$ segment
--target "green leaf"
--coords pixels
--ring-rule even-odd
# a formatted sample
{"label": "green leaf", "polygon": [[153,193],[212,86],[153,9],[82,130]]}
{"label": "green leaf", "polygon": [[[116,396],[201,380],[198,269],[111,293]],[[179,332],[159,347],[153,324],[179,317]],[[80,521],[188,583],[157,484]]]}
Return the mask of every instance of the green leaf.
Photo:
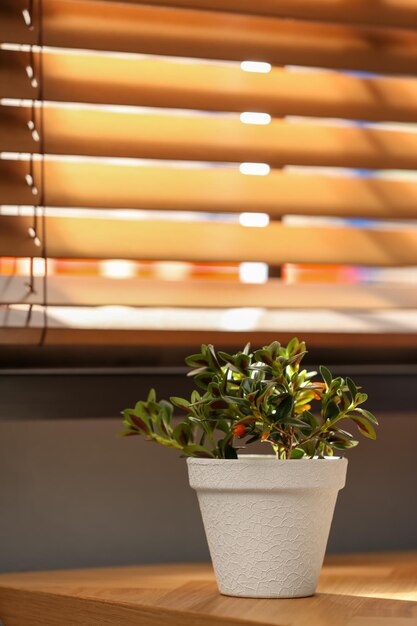
{"label": "green leaf", "polygon": [[303,351],[292,356],[284,361],[285,365],[298,365],[306,354],[307,354],[307,351]]}
{"label": "green leaf", "polygon": [[247,406],[247,402],[245,398],[241,398],[236,396],[223,396],[222,399],[226,401],[229,405],[237,404],[240,407],[244,406],[243,407]]}
{"label": "green leaf", "polygon": [[262,349],[260,350],[256,350],[254,353],[254,358],[256,361],[264,363],[271,366],[273,364],[273,360],[271,355],[269,351],[266,349]]}
{"label": "green leaf", "polygon": [[[271,419],[276,422],[283,422],[284,420],[288,420],[291,416],[292,411],[294,406],[294,398],[291,396],[286,396],[281,402],[277,408],[275,414],[271,415]],[[300,424],[304,425],[301,421]]]}
{"label": "green leaf", "polygon": [[337,434],[347,439],[353,439],[353,435],[350,433],[344,430],[335,427],[334,430]]}
{"label": "green leaf", "polygon": [[356,397],[356,402],[357,404],[361,404],[365,402],[368,398],[368,395],[365,393],[358,393]]}
{"label": "green leaf", "polygon": [[352,397],[352,400],[355,400],[357,392],[357,388],[355,384],[351,378],[347,377],[346,380],[347,385],[350,393]]}
{"label": "green leaf", "polygon": [[173,412],[173,407],[171,403],[165,400],[162,400],[158,403],[163,416],[163,418],[168,424],[170,423]]}
{"label": "green leaf", "polygon": [[201,396],[200,394],[197,390],[193,390],[191,394],[191,398],[190,399],[192,404],[194,404],[200,401],[201,400]]}
{"label": "green leaf", "polygon": [[278,341],[275,341],[265,348],[269,350],[269,351],[273,360],[276,360],[277,356],[278,356],[281,345]]}
{"label": "green leaf", "polygon": [[210,408],[216,410],[224,410],[229,408],[229,403],[225,400],[221,398],[217,398],[215,399],[209,403]]}
{"label": "green leaf", "polygon": [[309,459],[314,457],[316,453],[315,446],[315,442],[316,440],[312,441],[309,441],[305,443],[299,443],[298,446],[302,448]]}
{"label": "green leaf", "polygon": [[190,403],[188,400],[178,397],[170,397],[170,400],[173,405],[179,408],[189,410]]}
{"label": "green leaf", "polygon": [[191,428],[189,424],[185,422],[180,422],[174,429],[172,435],[175,440],[183,447],[186,446],[190,443],[191,433]]}
{"label": "green leaf", "polygon": [[219,362],[213,345],[209,344],[207,347],[207,355],[209,360],[209,364],[212,369],[215,370],[219,370],[221,367]]}
{"label": "green leaf", "polygon": [[301,429],[302,428],[307,430],[311,430],[311,427],[303,421],[297,418],[291,416],[287,416],[289,417],[282,418],[278,420],[274,420],[275,422],[280,424],[287,425],[295,426]]}
{"label": "green leaf", "polygon": [[141,432],[146,435],[149,435],[151,431],[148,423],[145,422],[145,420],[133,414],[131,415],[130,416],[130,420],[132,424],[133,425]]}
{"label": "green leaf", "polygon": [[304,457],[305,455],[305,453],[303,449],[299,448],[294,448],[291,453],[291,459],[300,459]]}
{"label": "green leaf", "polygon": [[368,438],[375,440],[376,438],[376,432],[372,424],[368,420],[363,417],[352,416],[351,418],[353,422],[354,421],[362,435]]}
{"label": "green leaf", "polygon": [[193,377],[197,375],[198,374],[206,372],[208,368],[205,366],[192,370],[187,373],[187,377]]}
{"label": "green leaf", "polygon": [[235,364],[243,374],[247,374],[247,368],[250,364],[250,357],[245,354],[241,353],[236,357]]}
{"label": "green leaf", "polygon": [[251,404],[255,401],[257,396],[259,392],[258,391],[254,391],[246,396],[246,398],[247,402]]}
{"label": "green leaf", "polygon": [[332,375],[330,371],[324,366],[320,366],[319,369],[321,375],[328,388],[329,388],[332,382]]}
{"label": "green leaf", "polygon": [[221,395],[221,391],[218,383],[214,382],[211,382],[208,386],[207,391],[214,397],[220,397]]}
{"label": "green leaf", "polygon": [[234,357],[226,352],[220,351],[216,354],[226,363],[234,363]]}
{"label": "green leaf", "polygon": [[319,421],[317,419],[310,411],[306,410],[305,409],[300,417],[300,419],[308,424],[311,428],[313,430],[317,429],[319,425]]}
{"label": "green leaf", "polygon": [[206,373],[200,373],[195,376],[194,380],[197,385],[201,388],[205,390],[208,389],[209,384],[211,383],[213,378],[213,374],[209,372],[204,372]]}
{"label": "green leaf", "polygon": [[356,412],[358,412],[376,425],[378,425],[378,423],[377,418],[369,411],[361,408],[357,408],[353,410]]}
{"label": "green leaf", "polygon": [[201,354],[194,354],[185,358],[185,362],[188,366],[193,367],[203,367],[208,365],[208,359]]}
{"label": "green leaf", "polygon": [[290,340],[286,347],[287,354],[291,356],[294,353],[292,352],[296,352],[299,346],[299,342],[298,338],[295,337]]}
{"label": "green leaf", "polygon": [[342,410],[346,412],[349,408],[351,406],[352,402],[350,395],[347,393],[343,392],[341,398],[342,396]]}
{"label": "green leaf", "polygon": [[347,439],[340,437],[336,437],[336,436],[327,440],[328,445],[329,445],[334,448],[337,449],[343,450],[352,448],[358,445],[359,442],[355,440],[351,439]]}
{"label": "green leaf", "polygon": [[230,428],[228,423],[226,420],[222,419],[221,419],[216,422],[215,428],[221,431],[226,434],[231,434]]}
{"label": "green leaf", "polygon": [[339,415],[340,411],[336,403],[332,401],[329,403],[326,408],[325,415],[326,420],[332,420],[336,418]]}
{"label": "green leaf", "polygon": [[274,387],[273,384],[267,384],[261,393],[258,394],[256,398],[256,405],[259,409],[261,407],[262,403],[265,403],[274,391]]}

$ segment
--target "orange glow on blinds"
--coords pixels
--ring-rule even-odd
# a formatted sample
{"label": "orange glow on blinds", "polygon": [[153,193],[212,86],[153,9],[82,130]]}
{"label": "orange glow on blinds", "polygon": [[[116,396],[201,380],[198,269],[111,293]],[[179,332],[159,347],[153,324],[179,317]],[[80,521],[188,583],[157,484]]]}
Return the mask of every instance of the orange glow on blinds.
{"label": "orange glow on blinds", "polygon": [[[0,7],[0,255],[0,302],[12,306],[15,316],[9,335],[0,332],[0,341],[26,341],[18,332],[21,307],[37,306],[47,317],[34,315],[32,326],[41,318],[53,324],[53,307],[68,308],[58,319],[74,333],[80,319],[72,307],[168,307],[173,316],[167,327],[185,324],[182,311],[217,308],[248,309],[248,332],[261,333],[262,315],[252,310],[321,309],[347,311],[343,333],[373,333],[353,316],[353,306],[364,311],[411,311],[417,304],[410,288],[417,263],[417,77],[417,0],[388,0],[376,9],[371,3],[331,0],[260,0],[256,5],[245,0],[151,0],[147,3],[110,0],[41,0],[35,3],[29,29],[21,12],[29,9],[23,0],[4,0]],[[104,324],[109,342],[122,341],[123,314],[115,316],[115,336],[97,309],[97,328]],[[126,330],[143,343],[146,327],[137,327],[133,311],[126,311]],[[93,308],[90,327],[77,336],[79,341],[95,341]],[[267,321],[279,331],[285,318],[271,314]],[[219,323],[218,332],[225,334],[232,329]],[[411,329],[399,321],[399,334]],[[361,285],[362,277],[375,284]]]}

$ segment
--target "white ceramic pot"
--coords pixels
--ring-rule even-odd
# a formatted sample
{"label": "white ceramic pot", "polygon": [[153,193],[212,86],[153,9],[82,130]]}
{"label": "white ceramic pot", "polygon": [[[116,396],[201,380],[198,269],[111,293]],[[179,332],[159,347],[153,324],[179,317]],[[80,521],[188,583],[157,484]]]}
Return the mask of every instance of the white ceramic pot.
{"label": "white ceramic pot", "polygon": [[315,592],[324,556],[338,491],[344,487],[348,461],[342,458],[294,460],[276,460],[274,456],[252,455],[242,455],[237,460],[187,458],[190,486],[197,491],[201,511],[213,564],[220,592],[226,595],[250,597],[283,598],[310,596]]}

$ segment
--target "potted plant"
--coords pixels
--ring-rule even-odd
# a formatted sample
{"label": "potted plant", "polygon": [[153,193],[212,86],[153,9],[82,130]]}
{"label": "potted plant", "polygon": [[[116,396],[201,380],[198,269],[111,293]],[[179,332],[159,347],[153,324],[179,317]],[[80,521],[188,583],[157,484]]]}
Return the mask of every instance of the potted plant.
{"label": "potted plant", "polygon": [[[350,378],[334,377],[326,367],[320,367],[321,380],[316,380],[317,373],[299,368],[305,353],[305,343],[293,338],[286,347],[276,341],[265,347],[252,351],[248,343],[242,351],[232,355],[215,349],[212,345],[202,345],[200,353],[189,356],[186,361],[198,390],[193,391],[189,400],[178,397],[158,401],[152,389],[147,399],[124,411],[124,435],[143,435],[148,439],[180,451],[187,457],[190,484],[197,492],[213,564],[220,592],[227,595],[251,597],[295,597],[312,595],[315,591],[324,555],[338,491],[344,486],[348,461],[338,454],[358,444],[342,426],[349,421],[363,435],[375,440],[376,417],[361,406],[367,398]],[[247,446],[260,441],[272,447],[273,455],[248,455],[240,452]],[[172,419],[174,405],[185,412],[185,417],[174,425]]]}

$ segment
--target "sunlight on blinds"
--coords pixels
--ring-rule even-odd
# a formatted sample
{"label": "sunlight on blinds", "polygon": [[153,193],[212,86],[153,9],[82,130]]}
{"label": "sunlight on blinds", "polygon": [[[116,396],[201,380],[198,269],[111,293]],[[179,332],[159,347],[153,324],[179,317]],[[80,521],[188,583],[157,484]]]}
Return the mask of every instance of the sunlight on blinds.
{"label": "sunlight on blinds", "polygon": [[150,345],[159,332],[170,344],[186,343],[194,333],[219,333],[227,344],[239,331],[262,337],[282,332],[337,335],[360,336],[364,342],[385,334],[394,345],[416,336],[417,288],[417,0],[389,0],[380,6],[337,0],[311,2],[210,0],[129,0],[4,0],[0,7],[0,343],[134,343]]}

